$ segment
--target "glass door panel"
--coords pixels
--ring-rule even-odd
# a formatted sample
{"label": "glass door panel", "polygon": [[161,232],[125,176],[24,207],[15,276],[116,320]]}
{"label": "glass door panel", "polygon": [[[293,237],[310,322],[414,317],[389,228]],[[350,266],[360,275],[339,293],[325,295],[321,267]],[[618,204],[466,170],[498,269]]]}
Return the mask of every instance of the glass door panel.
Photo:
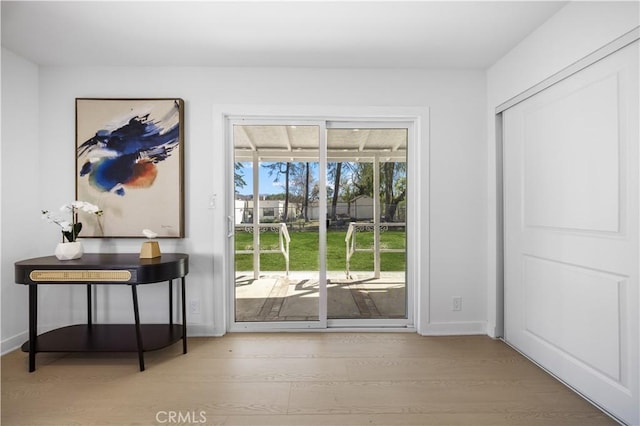
{"label": "glass door panel", "polygon": [[327,235],[327,293],[327,317],[331,320],[358,320],[369,319],[386,320],[407,318],[406,251],[407,174],[406,159],[408,132],[406,128],[330,128],[327,132],[328,160]]}
{"label": "glass door panel", "polygon": [[234,179],[235,203],[234,261],[235,269],[234,305],[236,322],[307,322],[320,320],[320,244],[319,161],[320,127],[308,125],[235,125],[233,129],[235,159]]}

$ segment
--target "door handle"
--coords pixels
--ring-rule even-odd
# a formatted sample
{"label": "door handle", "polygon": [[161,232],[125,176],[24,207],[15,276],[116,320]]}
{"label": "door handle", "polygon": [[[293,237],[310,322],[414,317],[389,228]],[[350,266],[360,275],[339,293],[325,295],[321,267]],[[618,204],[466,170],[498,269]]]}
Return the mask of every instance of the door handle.
{"label": "door handle", "polygon": [[234,228],[233,217],[231,216],[227,216],[228,227],[227,232],[227,238],[231,238],[234,234]]}

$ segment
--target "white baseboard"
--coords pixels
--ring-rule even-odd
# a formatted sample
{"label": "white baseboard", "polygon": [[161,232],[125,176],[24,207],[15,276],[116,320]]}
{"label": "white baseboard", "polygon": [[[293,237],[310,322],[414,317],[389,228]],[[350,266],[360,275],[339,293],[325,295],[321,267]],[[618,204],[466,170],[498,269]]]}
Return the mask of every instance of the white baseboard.
{"label": "white baseboard", "polygon": [[487,322],[479,321],[477,322],[444,322],[440,323],[434,322],[428,323],[424,328],[420,330],[420,334],[424,336],[455,335],[487,335]]}
{"label": "white baseboard", "polygon": [[211,324],[187,324],[187,337],[220,337],[227,333],[223,330],[221,331],[219,330]]}
{"label": "white baseboard", "polygon": [[4,339],[0,342],[1,347],[0,351],[3,356],[20,348],[22,344],[29,340],[27,331],[8,338]]}
{"label": "white baseboard", "polygon": [[[423,336],[452,335],[487,335],[487,324],[484,322],[447,322],[445,323],[430,323],[418,333]],[[188,337],[219,337],[225,335],[227,330],[220,330],[211,324],[189,324],[187,332]],[[28,332],[26,331],[1,341],[1,354],[4,355],[20,348],[21,345],[28,340]],[[353,329],[345,330],[325,329],[324,331],[365,331],[365,330]],[[415,329],[408,330],[396,330],[394,331],[415,332]],[[41,333],[56,327],[47,327],[47,330],[39,330]],[[391,331],[385,328],[384,331]]]}

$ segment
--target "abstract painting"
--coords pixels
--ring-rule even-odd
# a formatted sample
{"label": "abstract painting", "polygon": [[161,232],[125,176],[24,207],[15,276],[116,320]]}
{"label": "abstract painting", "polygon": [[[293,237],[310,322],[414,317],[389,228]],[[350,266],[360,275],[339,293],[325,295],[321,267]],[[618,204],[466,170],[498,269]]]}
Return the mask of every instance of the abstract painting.
{"label": "abstract painting", "polygon": [[84,220],[83,237],[142,237],[142,229],[151,229],[160,237],[184,237],[184,193],[183,189],[184,101],[180,99],[110,99],[76,98],[76,199],[93,203],[103,210],[103,214],[96,219]]}

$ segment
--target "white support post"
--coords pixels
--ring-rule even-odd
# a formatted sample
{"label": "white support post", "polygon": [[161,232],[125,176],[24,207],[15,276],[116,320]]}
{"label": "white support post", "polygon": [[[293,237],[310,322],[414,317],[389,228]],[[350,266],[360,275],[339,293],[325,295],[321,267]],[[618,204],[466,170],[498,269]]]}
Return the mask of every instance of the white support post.
{"label": "white support post", "polygon": [[373,192],[374,198],[373,205],[374,227],[374,278],[380,278],[380,169],[380,164],[379,157],[377,154],[374,158],[373,169],[373,184],[374,188]]}
{"label": "white support post", "polygon": [[253,153],[253,229],[253,265],[254,279],[258,279],[260,274],[260,229],[259,225],[260,219],[259,184],[259,159],[258,154],[255,150]]}
{"label": "white support post", "polygon": [[[322,184],[319,189],[319,199],[325,201],[319,203],[319,269],[318,273],[319,285],[319,303],[318,307],[319,311],[318,319],[326,328],[327,318],[327,308],[328,304],[326,258],[327,248],[327,244],[326,240],[327,236],[327,197],[326,184]],[[327,133],[325,123],[319,123],[318,129],[319,133],[319,182],[326,182],[327,174]]]}

